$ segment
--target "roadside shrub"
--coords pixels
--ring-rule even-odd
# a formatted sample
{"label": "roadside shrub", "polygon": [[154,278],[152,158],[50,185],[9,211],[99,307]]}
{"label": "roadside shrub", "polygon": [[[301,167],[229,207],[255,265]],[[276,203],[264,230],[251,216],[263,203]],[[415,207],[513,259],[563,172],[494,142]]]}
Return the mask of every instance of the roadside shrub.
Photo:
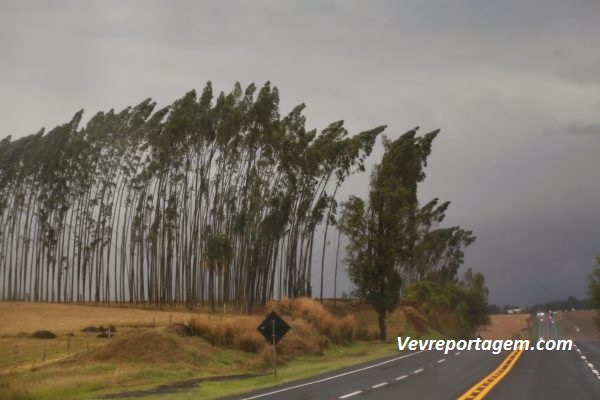
{"label": "roadside shrub", "polygon": [[374,330],[370,330],[367,325],[358,325],[358,326],[355,331],[355,337],[357,340],[368,341],[374,341],[379,339],[379,332]]}
{"label": "roadside shrub", "polygon": [[109,327],[105,327],[101,325],[98,327],[89,326],[82,329],[81,330],[82,332],[89,333],[105,333],[109,331],[110,329],[111,333],[111,334],[116,332],[117,331],[115,326],[113,325],[109,325]]}
{"label": "roadside shrub", "polygon": [[285,357],[289,359],[297,356],[306,355],[321,355],[323,350],[328,344],[328,340],[324,337],[309,323],[302,319],[296,319],[291,321],[290,320],[291,329],[285,337],[277,345],[279,352]]}
{"label": "roadside shrub", "polygon": [[134,331],[123,333],[111,340],[105,345],[85,353],[80,356],[83,360],[120,362],[135,363],[167,363],[179,362],[189,357],[189,353],[184,346],[181,338],[165,333],[152,330],[146,330],[142,331]]}
{"label": "roadside shrub", "polygon": [[211,326],[206,321],[196,317],[192,317],[189,321],[188,324],[193,335],[202,337],[208,340],[208,338],[206,337],[211,330]]}
{"label": "roadside shrub", "polygon": [[239,318],[232,322],[217,322],[211,323],[196,317],[192,317],[189,322],[190,331],[193,335],[202,337],[212,345],[227,348],[231,348],[247,352],[258,353],[264,346],[265,340],[256,330],[258,323],[256,319],[252,318]]}
{"label": "roadside shrub", "polygon": [[320,333],[328,335],[333,331],[335,324],[335,318],[318,302],[305,297],[294,299],[292,305],[292,309],[296,314],[309,322],[318,329]]}
{"label": "roadside shrub", "polygon": [[289,360],[299,356],[314,355],[323,355],[323,349],[322,342],[318,340],[316,342],[306,338],[296,332],[291,332],[281,341],[277,345],[277,351],[284,359]]}
{"label": "roadside shrub", "polygon": [[438,310],[434,310],[429,312],[429,321],[431,326],[448,336],[453,338],[457,338],[461,337],[461,330],[459,322],[456,314],[449,310],[445,310],[442,309]]}
{"label": "roadside shrub", "polygon": [[[323,349],[331,343],[340,344],[347,344],[354,340],[358,325],[355,317],[351,315],[340,317],[333,315],[318,302],[307,298],[300,298],[292,300],[284,298],[280,301],[269,301],[266,307],[267,312],[275,311],[284,317],[292,328],[277,345],[278,363],[305,355],[323,355]],[[210,321],[205,318],[193,317],[187,323],[192,334],[203,338],[212,345],[257,354],[256,362],[263,365],[272,363],[272,348],[256,329],[263,317],[240,317],[232,321]]]}
{"label": "roadside shrub", "polygon": [[355,334],[356,339],[365,341],[370,340],[369,338],[370,336],[369,331],[367,327],[363,325],[361,325],[357,327]]}
{"label": "roadside shrub", "polygon": [[[258,366],[261,367],[271,366],[273,362],[273,350],[271,346],[265,346],[258,354],[257,358]],[[287,360],[280,356],[280,352],[277,348],[277,366],[284,365]]]}
{"label": "roadside shrub", "polygon": [[487,295],[485,286],[475,284],[469,281],[465,282],[442,284],[438,282],[423,281],[412,284],[408,287],[406,297],[421,308],[430,320],[435,320],[436,314],[439,319],[440,312],[448,311],[455,315],[456,321],[456,329],[452,332],[447,332],[443,325],[438,326],[441,332],[449,334],[453,337],[462,338],[468,338],[474,335],[478,327],[484,325],[489,321],[487,315]]}
{"label": "roadside shrub", "polygon": [[57,335],[52,332],[45,330],[39,330],[41,331],[37,331],[33,332],[31,336],[34,338],[41,339],[53,339],[57,337]]}
{"label": "roadside shrub", "polygon": [[285,315],[291,315],[292,311],[292,305],[293,301],[287,297],[283,297],[278,301],[274,300],[270,300],[267,304],[267,309],[270,311],[275,311],[280,314]]}
{"label": "roadside shrub", "polygon": [[[288,361],[300,356],[311,355],[323,355],[323,349],[327,344],[327,340],[317,332],[315,328],[302,319],[297,319],[289,321],[292,329],[286,335],[276,346],[277,356],[277,364],[281,365]],[[264,344],[261,350],[256,357],[256,361],[260,367],[264,367],[272,365],[273,361],[273,348],[262,338]]]}
{"label": "roadside shrub", "polygon": [[272,301],[267,304],[267,312],[274,311],[280,314],[286,316],[296,319],[303,319],[312,325],[321,334],[325,336],[334,343],[348,343],[352,341],[354,337],[354,332],[357,326],[356,321],[351,315],[340,319],[325,309],[321,303],[306,297],[302,297],[291,300],[287,298],[283,298],[278,302]]}
{"label": "roadside shrub", "polygon": [[233,347],[242,351],[252,353],[259,353],[265,347],[266,341],[264,337],[257,332],[249,332],[244,335],[238,335],[234,338]]}
{"label": "roadside shrub", "polygon": [[408,322],[414,329],[416,333],[420,335],[424,334],[428,331],[427,327],[427,323],[421,316],[417,315],[414,311],[410,310],[406,310],[405,315]]}
{"label": "roadside shrub", "polygon": [[234,339],[237,335],[242,333],[232,324],[227,322],[225,323],[219,323],[212,326],[211,331],[208,335],[209,336],[209,340],[212,344],[223,347],[233,347]]}
{"label": "roadside shrub", "polygon": [[183,337],[187,337],[192,336],[192,331],[191,327],[185,324],[179,323],[175,323],[173,324],[172,324],[166,328],[166,332],[173,333],[179,336]]}
{"label": "roadside shrub", "polygon": [[331,337],[334,343],[348,344],[352,342],[354,338],[354,334],[357,327],[357,323],[355,317],[352,315],[348,315],[337,321],[336,320],[334,330],[331,334]]}

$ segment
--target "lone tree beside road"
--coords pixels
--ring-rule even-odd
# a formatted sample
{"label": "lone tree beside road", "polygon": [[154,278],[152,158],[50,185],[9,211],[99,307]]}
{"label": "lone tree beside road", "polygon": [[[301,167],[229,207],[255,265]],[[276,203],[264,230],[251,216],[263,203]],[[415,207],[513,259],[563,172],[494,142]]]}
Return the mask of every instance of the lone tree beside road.
{"label": "lone tree beside road", "polygon": [[440,131],[433,131],[421,137],[416,136],[417,128],[406,133],[394,141],[384,140],[385,151],[381,163],[375,167],[371,177],[369,200],[368,204],[358,197],[351,196],[344,206],[341,228],[350,241],[347,249],[350,278],[357,287],[360,296],[373,306],[378,315],[379,329],[379,336],[382,341],[387,339],[386,313],[395,309],[399,300],[401,284],[401,277],[398,266],[413,254],[416,216],[418,211],[417,184],[424,179],[423,168],[431,151],[431,143]]}
{"label": "lone tree beside road", "polygon": [[416,191],[419,183],[426,177],[423,171],[431,151],[432,142],[438,134],[438,129],[418,138],[417,127],[393,141],[384,139],[385,152],[379,165],[375,167],[371,177],[369,199],[368,203],[352,195],[344,205],[339,229],[349,238],[347,252],[350,278],[357,287],[359,296],[373,306],[378,315],[379,336],[382,341],[387,339],[386,315],[397,307],[401,286],[409,281],[432,280],[442,283],[452,281],[456,276],[456,272],[463,260],[462,248],[467,246],[475,240],[470,231],[465,231],[459,227],[436,228],[444,218],[449,202],[439,204],[436,198],[420,208]]}

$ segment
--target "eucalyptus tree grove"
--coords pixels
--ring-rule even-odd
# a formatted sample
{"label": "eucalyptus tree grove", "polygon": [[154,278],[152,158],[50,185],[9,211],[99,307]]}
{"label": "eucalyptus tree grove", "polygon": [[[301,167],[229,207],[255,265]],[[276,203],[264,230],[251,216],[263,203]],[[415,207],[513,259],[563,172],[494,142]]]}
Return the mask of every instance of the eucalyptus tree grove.
{"label": "eucalyptus tree grove", "polygon": [[193,90],[167,107],[157,110],[150,99],[116,113],[112,110],[94,115],[84,127],[80,127],[82,112],[78,112],[70,122],[50,130],[14,140],[8,137],[0,141],[0,298],[43,301],[123,301],[161,304],[186,303],[189,307],[211,299],[248,306],[279,295],[296,296],[311,294],[311,259],[318,246],[314,234],[325,218],[331,224],[335,193],[347,176],[364,168],[364,163],[384,125],[350,136],[340,120],[320,131],[306,130],[302,104],[280,117],[278,90],[268,83],[258,90],[253,84],[244,90],[238,83],[229,94],[220,93],[215,99],[210,81],[199,96]]}

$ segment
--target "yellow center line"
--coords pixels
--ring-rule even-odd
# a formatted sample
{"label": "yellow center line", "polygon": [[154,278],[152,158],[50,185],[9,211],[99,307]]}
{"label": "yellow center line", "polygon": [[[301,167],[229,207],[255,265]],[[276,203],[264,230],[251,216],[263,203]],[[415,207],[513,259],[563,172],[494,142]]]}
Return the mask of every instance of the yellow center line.
{"label": "yellow center line", "polygon": [[510,370],[512,369],[523,352],[523,350],[515,350],[508,355],[508,356],[495,370],[473,386],[461,396],[457,400],[476,400],[483,399],[488,392],[507,375]]}

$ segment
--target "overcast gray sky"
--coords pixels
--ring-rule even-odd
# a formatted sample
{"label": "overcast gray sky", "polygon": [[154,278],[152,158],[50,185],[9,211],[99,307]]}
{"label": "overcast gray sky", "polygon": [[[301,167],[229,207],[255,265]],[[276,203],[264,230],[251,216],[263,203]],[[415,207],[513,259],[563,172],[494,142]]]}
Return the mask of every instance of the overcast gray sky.
{"label": "overcast gray sky", "polygon": [[[593,259],[600,251],[600,1],[479,1],[214,1],[94,1],[0,1],[0,136],[20,137],[68,121],[77,110],[84,108],[88,117],[100,110],[120,109],[152,96],[162,106],[211,80],[216,89],[229,91],[237,80],[243,85],[270,81],[280,89],[282,114],[305,101],[309,127],[322,128],[328,123],[343,118],[352,133],[386,123],[388,136],[395,137],[417,125],[425,132],[441,127],[442,134],[436,139],[421,194],[423,203],[434,196],[452,202],[447,221],[474,230],[477,240],[468,251],[466,265],[486,274],[492,303],[522,305],[586,294],[586,276],[594,267]],[[350,180],[345,193],[366,194],[367,175]],[[369,163],[377,162],[382,152],[379,147]]]}

